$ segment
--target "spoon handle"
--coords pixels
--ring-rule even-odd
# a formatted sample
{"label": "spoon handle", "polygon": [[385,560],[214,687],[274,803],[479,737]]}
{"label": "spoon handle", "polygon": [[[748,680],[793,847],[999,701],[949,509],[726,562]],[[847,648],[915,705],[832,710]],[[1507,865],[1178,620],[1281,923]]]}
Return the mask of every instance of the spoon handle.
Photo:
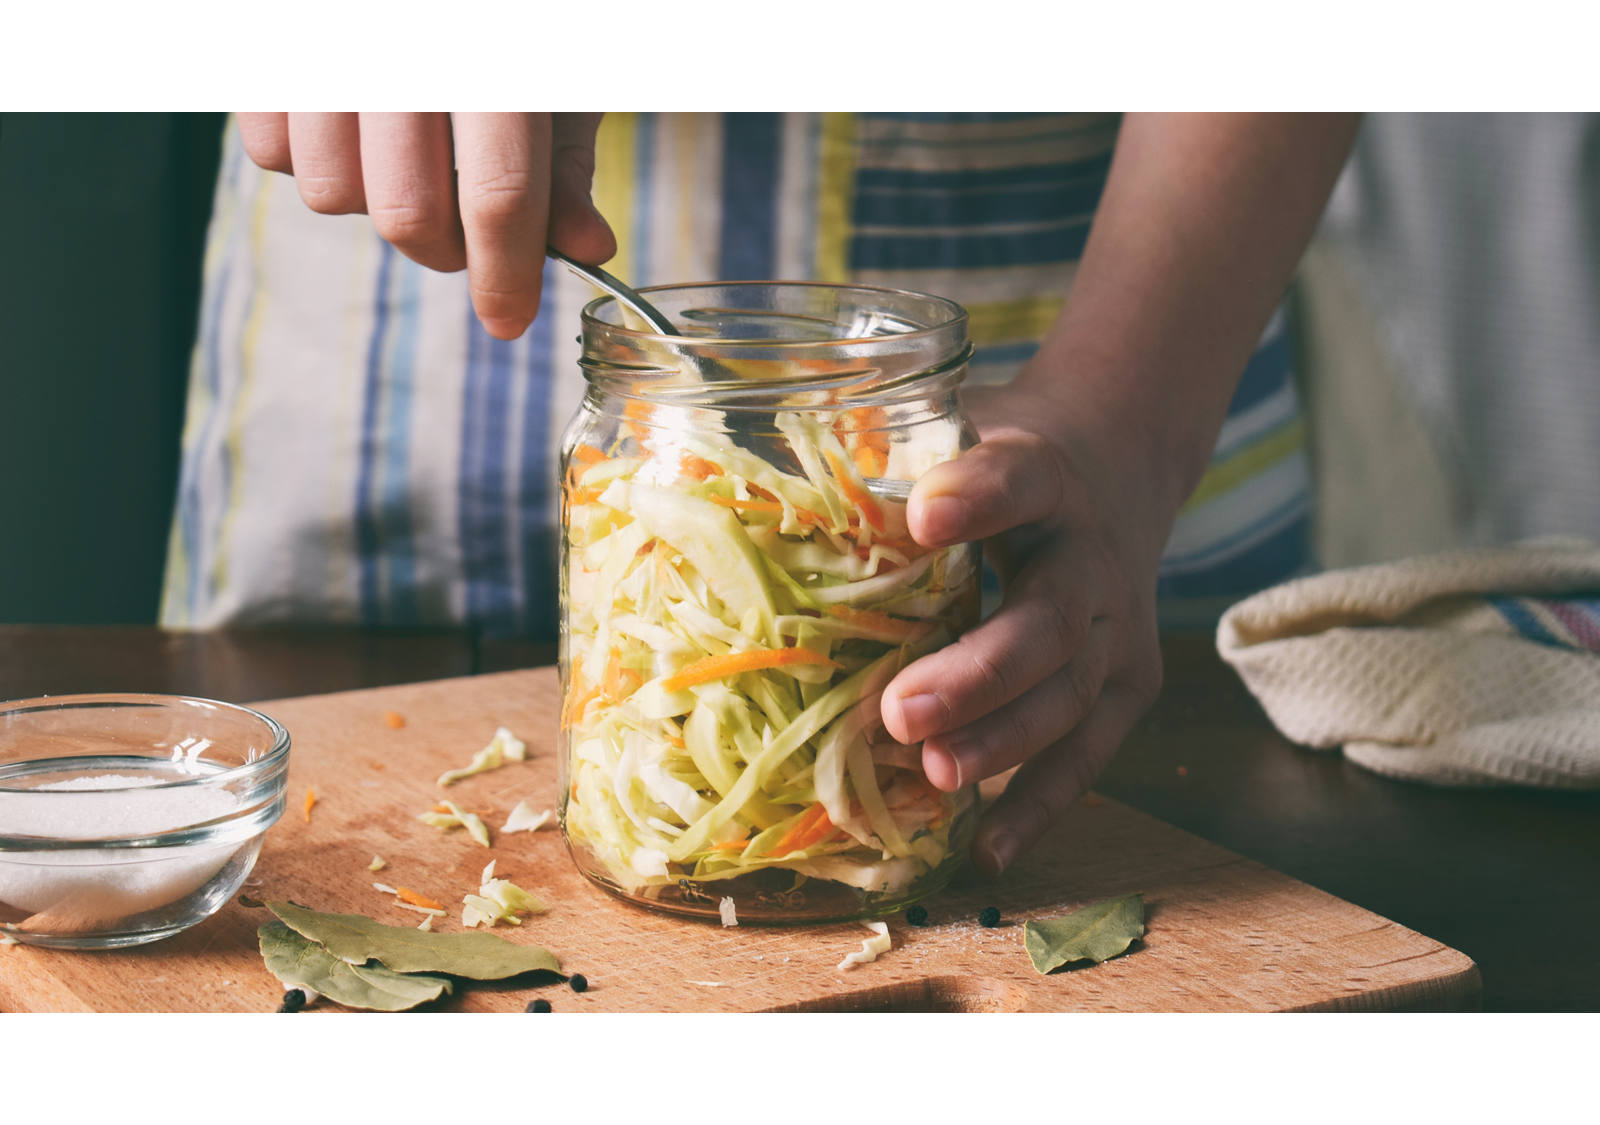
{"label": "spoon handle", "polygon": [[642,318],[658,333],[670,336],[680,335],[670,320],[638,293],[604,269],[579,262],[553,248],[547,247],[547,255],[563,264],[571,271],[610,295]]}

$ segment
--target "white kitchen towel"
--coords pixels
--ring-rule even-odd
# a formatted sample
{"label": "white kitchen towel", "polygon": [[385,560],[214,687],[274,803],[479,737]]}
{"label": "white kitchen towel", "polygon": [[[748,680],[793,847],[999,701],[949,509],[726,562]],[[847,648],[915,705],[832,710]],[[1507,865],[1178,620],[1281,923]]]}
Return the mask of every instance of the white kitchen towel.
{"label": "white kitchen towel", "polygon": [[1563,538],[1503,548],[1464,550],[1320,574],[1267,589],[1230,608],[1219,622],[1217,646],[1286,738],[1321,749],[1343,745],[1348,759],[1383,775],[1447,785],[1522,785],[1577,789],[1600,787],[1600,546]]}

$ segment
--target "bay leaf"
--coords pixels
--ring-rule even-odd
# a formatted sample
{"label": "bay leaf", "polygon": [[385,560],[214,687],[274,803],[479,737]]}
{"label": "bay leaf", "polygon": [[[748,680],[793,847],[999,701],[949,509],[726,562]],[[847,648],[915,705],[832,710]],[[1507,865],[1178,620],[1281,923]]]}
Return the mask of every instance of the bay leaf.
{"label": "bay leaf", "polygon": [[561,972],[558,960],[544,948],[514,943],[488,932],[438,933],[420,931],[411,926],[390,926],[361,915],[317,912],[288,902],[266,902],[266,906],[287,926],[342,961],[359,966],[372,959],[398,973],[441,973],[477,980],[499,980],[534,971]]}
{"label": "bay leaf", "polygon": [[1024,928],[1024,945],[1037,972],[1048,973],[1072,962],[1087,961],[1098,963],[1124,954],[1133,942],[1145,934],[1143,899],[1141,894],[1130,894],[1081,908],[1058,918],[1026,922]]}
{"label": "bay leaf", "polygon": [[393,1012],[412,1008],[450,993],[454,985],[447,977],[401,973],[376,965],[352,965],[336,957],[316,942],[311,941],[278,920],[262,925],[258,931],[259,946],[267,968],[287,989],[306,988],[348,1007]]}

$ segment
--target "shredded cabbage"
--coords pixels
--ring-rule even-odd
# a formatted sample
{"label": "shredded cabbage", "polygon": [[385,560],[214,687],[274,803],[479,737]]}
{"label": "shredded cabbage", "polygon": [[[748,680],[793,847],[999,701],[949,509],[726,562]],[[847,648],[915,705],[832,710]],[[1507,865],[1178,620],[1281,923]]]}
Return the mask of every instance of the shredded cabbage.
{"label": "shredded cabbage", "polygon": [[506,728],[500,727],[495,732],[489,744],[475,755],[469,765],[459,769],[447,771],[436,780],[440,787],[446,787],[463,778],[501,767],[507,761],[523,761],[526,757],[526,745]]}
{"label": "shredded cabbage", "polygon": [[[564,822],[570,841],[591,853],[609,879],[629,891],[722,881],[773,868],[875,894],[898,894],[944,862],[971,793],[942,794],[925,781],[917,754],[885,734],[877,707],[884,687],[902,667],[954,638],[977,612],[977,570],[972,546],[928,550],[912,540],[906,528],[904,491],[877,479],[896,459],[892,448],[866,447],[861,432],[838,433],[816,415],[783,412],[776,422],[793,462],[784,468],[713,432],[643,437],[640,455],[574,457],[567,481],[566,624],[562,721],[569,746]],[[923,469],[957,451],[921,448],[910,463]]]}

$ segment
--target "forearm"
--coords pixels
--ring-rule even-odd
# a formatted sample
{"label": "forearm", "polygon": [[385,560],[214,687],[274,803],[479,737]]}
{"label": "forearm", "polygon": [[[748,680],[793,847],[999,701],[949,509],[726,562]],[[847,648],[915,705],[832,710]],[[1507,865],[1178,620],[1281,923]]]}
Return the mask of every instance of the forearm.
{"label": "forearm", "polygon": [[1172,515],[1203,474],[1234,386],[1303,252],[1352,143],[1358,119],[1355,115],[1135,115],[1123,125],[1105,192],[1068,303],[1020,381],[1059,403],[1066,417],[1106,430],[1128,444]]}

